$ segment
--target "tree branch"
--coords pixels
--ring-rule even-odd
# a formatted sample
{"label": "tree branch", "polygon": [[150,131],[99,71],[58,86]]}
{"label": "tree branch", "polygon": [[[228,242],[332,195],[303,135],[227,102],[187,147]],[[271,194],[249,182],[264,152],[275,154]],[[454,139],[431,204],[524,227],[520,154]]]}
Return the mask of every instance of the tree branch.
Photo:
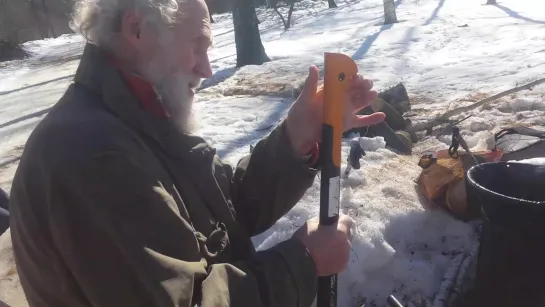
{"label": "tree branch", "polygon": [[284,30],[287,30],[289,26],[288,24],[287,24],[285,19],[281,13],[278,8],[278,1],[274,6],[273,8],[274,10],[278,15],[281,19],[283,23],[284,27]]}
{"label": "tree branch", "polygon": [[287,27],[289,28],[291,26],[291,22],[292,14],[294,9],[295,1],[292,1],[290,6],[289,8],[287,20]]}
{"label": "tree branch", "polygon": [[539,79],[521,86],[510,89],[492,96],[484,99],[473,104],[465,107],[460,107],[447,112],[443,114],[428,122],[415,125],[409,128],[408,131],[410,133],[426,130],[430,130],[434,127],[442,124],[448,122],[449,118],[455,116],[459,115],[490,103],[498,99],[503,97],[526,89],[530,89],[540,84],[545,83],[545,78]]}

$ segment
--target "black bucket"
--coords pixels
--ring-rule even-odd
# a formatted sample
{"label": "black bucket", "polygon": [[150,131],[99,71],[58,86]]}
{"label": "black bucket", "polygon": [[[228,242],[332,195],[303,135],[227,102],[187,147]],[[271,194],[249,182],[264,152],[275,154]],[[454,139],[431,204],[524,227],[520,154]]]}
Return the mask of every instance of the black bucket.
{"label": "black bucket", "polygon": [[473,167],[468,171],[466,183],[468,204],[481,208],[484,218],[480,242],[476,281],[476,294],[481,306],[509,307],[536,306],[545,306],[545,166],[516,163],[499,162],[481,164]]}

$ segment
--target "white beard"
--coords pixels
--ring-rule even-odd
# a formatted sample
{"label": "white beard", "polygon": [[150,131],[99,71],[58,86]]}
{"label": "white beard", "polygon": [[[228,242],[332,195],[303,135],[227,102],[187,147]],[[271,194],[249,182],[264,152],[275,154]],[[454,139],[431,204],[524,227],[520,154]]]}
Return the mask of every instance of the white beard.
{"label": "white beard", "polygon": [[158,52],[154,58],[143,70],[144,77],[151,82],[156,93],[163,107],[170,116],[170,119],[174,124],[180,133],[192,133],[197,127],[197,122],[195,114],[192,107],[195,93],[191,93],[200,85],[201,80],[200,78],[180,71],[176,72],[171,72],[172,65],[168,65],[168,56],[164,54],[166,52]]}
{"label": "white beard", "polygon": [[195,131],[197,122],[193,107],[194,97],[194,93],[190,93],[200,85],[200,79],[189,76],[183,73],[176,73],[166,78],[161,82],[153,86],[160,100],[163,107],[169,114],[171,119],[180,133],[189,133]]}

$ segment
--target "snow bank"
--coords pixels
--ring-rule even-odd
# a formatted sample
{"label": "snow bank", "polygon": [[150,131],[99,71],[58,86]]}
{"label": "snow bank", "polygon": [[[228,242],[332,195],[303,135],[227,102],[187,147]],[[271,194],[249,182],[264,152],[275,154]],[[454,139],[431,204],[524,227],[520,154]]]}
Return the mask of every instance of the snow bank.
{"label": "snow bank", "polygon": [[56,38],[47,38],[42,40],[30,41],[22,44],[23,48],[33,56],[38,57],[49,54],[59,48],[66,48],[66,46],[75,43],[81,43],[85,40],[80,35],[74,34],[64,34]]}

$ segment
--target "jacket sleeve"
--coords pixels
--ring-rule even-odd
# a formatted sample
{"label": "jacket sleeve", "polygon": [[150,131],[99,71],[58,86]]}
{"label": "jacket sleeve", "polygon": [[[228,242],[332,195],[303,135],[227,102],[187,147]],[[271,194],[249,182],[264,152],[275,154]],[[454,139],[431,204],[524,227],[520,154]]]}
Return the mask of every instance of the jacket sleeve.
{"label": "jacket sleeve", "polygon": [[128,157],[122,154],[109,152],[81,165],[64,168],[55,189],[51,194],[49,222],[53,241],[65,264],[65,269],[73,278],[82,294],[91,306],[103,307],[118,306],[161,306],[192,307],[196,304],[203,307],[230,306],[310,306],[316,294],[315,284],[308,281],[316,278],[314,264],[305,247],[297,239],[290,239],[270,249],[258,253],[247,261],[209,265],[199,252],[199,245],[194,232],[189,222],[181,218],[175,202],[162,185]]}
{"label": "jacket sleeve", "polygon": [[241,159],[235,169],[232,187],[233,204],[238,218],[251,236],[261,233],[271,227],[279,219],[295,206],[313,182],[318,170],[309,166],[309,157],[300,157],[295,153],[286,131],[286,120],[272,131],[270,135],[258,142],[251,154]]}

